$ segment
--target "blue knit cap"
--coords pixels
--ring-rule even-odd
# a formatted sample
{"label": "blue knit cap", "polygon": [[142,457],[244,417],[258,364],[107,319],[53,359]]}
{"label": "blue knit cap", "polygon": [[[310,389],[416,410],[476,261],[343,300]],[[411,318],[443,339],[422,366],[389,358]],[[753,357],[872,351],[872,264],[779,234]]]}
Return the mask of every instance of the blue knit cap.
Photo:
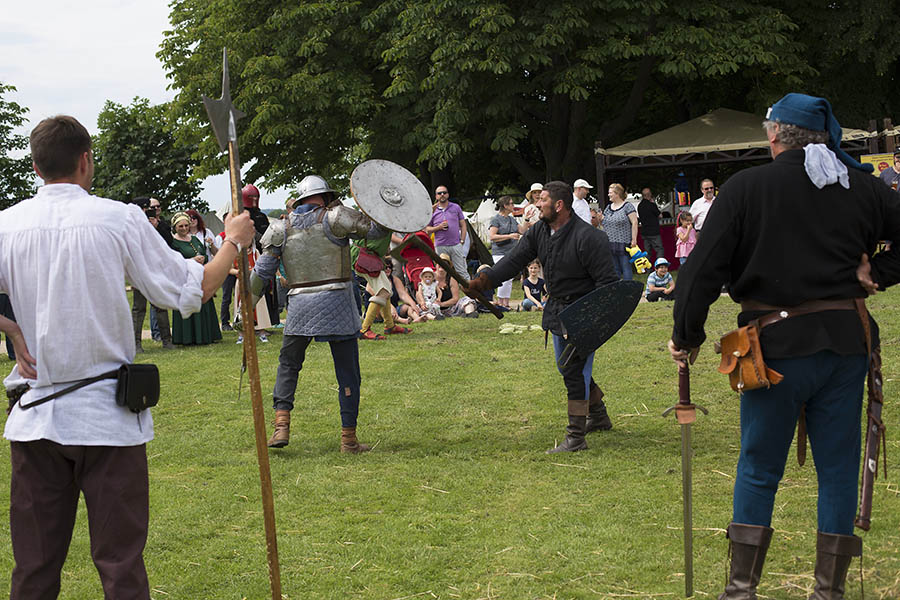
{"label": "blue knit cap", "polygon": [[814,131],[827,131],[830,136],[826,146],[834,152],[838,159],[848,167],[857,169],[869,173],[873,172],[874,166],[870,164],[862,164],[851,157],[839,147],[842,136],[842,129],[833,114],[830,103],[825,99],[797,93],[789,93],[777,102],[769,109],[766,118],[771,121],[777,121],[787,124],[791,124]]}

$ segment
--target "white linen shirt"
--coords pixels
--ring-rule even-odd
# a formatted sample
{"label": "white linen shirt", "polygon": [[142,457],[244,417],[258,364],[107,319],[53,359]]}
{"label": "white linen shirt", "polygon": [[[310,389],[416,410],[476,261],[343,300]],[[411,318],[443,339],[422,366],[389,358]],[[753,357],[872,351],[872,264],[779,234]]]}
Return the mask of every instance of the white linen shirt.
{"label": "white linen shirt", "polygon": [[591,224],[590,206],[586,200],[577,197],[573,195],[573,212],[588,224]]}
{"label": "white linen shirt", "polygon": [[706,216],[716,198],[715,195],[712,200],[707,201],[705,197],[701,197],[692,204],[689,211],[693,219],[695,231],[699,232],[702,228],[704,224]]}
{"label": "white linen shirt", "polygon": [[116,380],[103,380],[24,411],[19,404],[27,404],[67,387],[73,382],[108,372],[133,361],[135,351],[133,327],[125,285],[126,278],[156,306],[179,310],[185,318],[201,308],[203,267],[168,247],[139,207],[93,196],[76,184],[51,184],[40,188],[36,196],[0,212],[0,291],[8,293],[28,348],[36,360],[37,381],[24,379],[15,366],[3,383],[8,389],[27,382],[34,388],[22,397],[7,419],[3,436],[10,441],[50,440],[65,445],[134,446],[153,439],[153,422],[149,409],[137,414],[115,403]]}

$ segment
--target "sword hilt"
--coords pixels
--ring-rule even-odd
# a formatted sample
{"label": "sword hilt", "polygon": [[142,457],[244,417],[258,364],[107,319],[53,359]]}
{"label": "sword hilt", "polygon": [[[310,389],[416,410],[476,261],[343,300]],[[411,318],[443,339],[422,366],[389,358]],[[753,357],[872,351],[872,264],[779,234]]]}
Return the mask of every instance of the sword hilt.
{"label": "sword hilt", "polygon": [[696,410],[699,409],[704,415],[708,415],[708,411],[704,407],[691,403],[690,395],[689,368],[686,364],[678,366],[679,395],[679,399],[678,403],[666,409],[662,414],[663,418],[667,416],[675,410],[677,422],[682,425],[693,423],[696,419]]}
{"label": "sword hilt", "polygon": [[686,362],[678,366],[678,377],[679,399],[679,404],[686,405],[690,405],[690,384],[689,367]]}

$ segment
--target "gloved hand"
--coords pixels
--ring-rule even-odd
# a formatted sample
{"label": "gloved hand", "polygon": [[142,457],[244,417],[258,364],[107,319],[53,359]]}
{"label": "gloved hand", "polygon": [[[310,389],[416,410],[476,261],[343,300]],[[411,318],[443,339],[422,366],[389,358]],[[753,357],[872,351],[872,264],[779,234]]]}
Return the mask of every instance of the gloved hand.
{"label": "gloved hand", "polygon": [[466,290],[473,290],[482,294],[487,290],[493,289],[493,284],[484,271],[475,278],[470,280],[466,286],[464,286]]}

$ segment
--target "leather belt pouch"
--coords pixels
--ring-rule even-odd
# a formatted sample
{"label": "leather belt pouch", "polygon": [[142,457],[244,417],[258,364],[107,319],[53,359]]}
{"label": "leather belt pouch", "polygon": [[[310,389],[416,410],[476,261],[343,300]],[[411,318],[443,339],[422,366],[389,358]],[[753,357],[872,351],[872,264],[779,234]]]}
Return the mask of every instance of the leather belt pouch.
{"label": "leather belt pouch", "polygon": [[354,268],[358,273],[375,277],[377,277],[384,267],[384,264],[381,258],[375,254],[370,252],[363,248],[360,248],[358,256]]}
{"label": "leather belt pouch", "polygon": [[716,346],[716,351],[721,353],[721,360],[718,371],[728,375],[732,389],[740,393],[777,384],[783,380],[783,376],[765,365],[759,340],[759,328],[755,321],[745,326],[734,330],[724,335]]}
{"label": "leather belt pouch", "polygon": [[147,408],[157,405],[160,393],[160,383],[159,372],[155,364],[125,364],[118,369],[117,380],[116,401],[119,406],[126,406],[133,412],[138,413]]}

